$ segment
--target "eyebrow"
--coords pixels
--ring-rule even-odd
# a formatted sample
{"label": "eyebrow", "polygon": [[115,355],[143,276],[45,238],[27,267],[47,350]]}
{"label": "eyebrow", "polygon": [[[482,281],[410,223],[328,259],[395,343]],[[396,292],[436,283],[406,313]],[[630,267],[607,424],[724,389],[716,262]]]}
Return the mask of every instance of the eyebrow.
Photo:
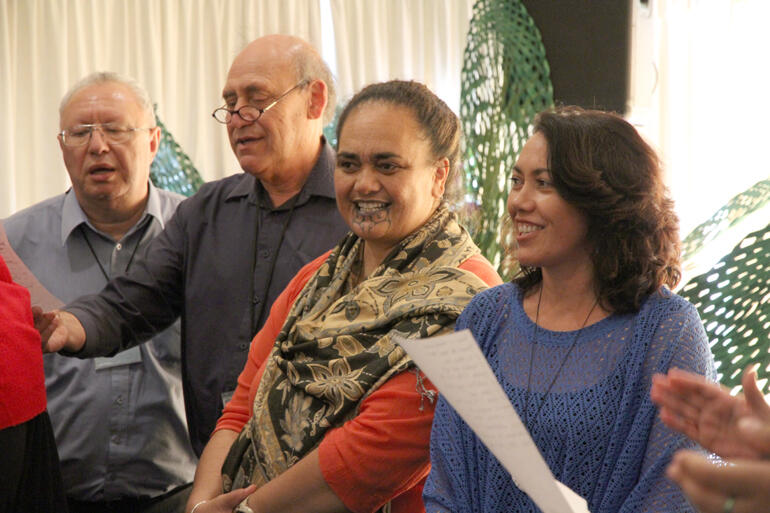
{"label": "eyebrow", "polygon": [[338,151],[337,156],[338,159],[342,158],[349,159],[358,160],[358,155],[354,153],[346,152],[339,152]]}
{"label": "eyebrow", "polygon": [[[245,88],[245,92],[248,97],[252,96],[256,94],[264,94],[268,97],[275,95],[264,89],[263,87],[255,85],[250,85]],[[225,90],[222,94],[223,99],[231,98],[237,95],[236,91],[232,90]]]}
{"label": "eyebrow", "polygon": [[392,158],[400,158],[400,155],[397,154],[392,152],[382,152],[374,154],[373,158],[376,160]]}
{"label": "eyebrow", "polygon": [[[373,155],[372,160],[379,160],[391,158],[401,158],[398,154],[390,152],[381,152]],[[338,158],[359,159],[360,158],[358,154],[350,152],[338,152]]]}
{"label": "eyebrow", "polygon": [[[533,171],[533,175],[538,176],[544,174],[550,174],[550,169],[546,168],[538,168]],[[513,170],[517,172],[520,174],[524,174],[524,173],[518,166],[514,166]]]}

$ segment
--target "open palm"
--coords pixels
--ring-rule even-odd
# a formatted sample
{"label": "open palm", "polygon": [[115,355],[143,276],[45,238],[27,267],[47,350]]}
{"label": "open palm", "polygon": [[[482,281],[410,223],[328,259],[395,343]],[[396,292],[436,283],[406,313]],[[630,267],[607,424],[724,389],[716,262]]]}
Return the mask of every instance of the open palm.
{"label": "open palm", "polygon": [[[745,394],[733,397],[725,387],[712,383],[697,375],[673,368],[668,374],[654,376],[651,397],[659,407],[661,420],[669,427],[685,434],[707,449],[723,457],[736,457],[753,459],[770,457],[770,407],[764,399],[756,384],[756,374],[752,369],[744,373],[743,382]],[[757,430],[747,433],[746,426],[757,426],[761,432],[764,425],[768,436],[758,436]]]}

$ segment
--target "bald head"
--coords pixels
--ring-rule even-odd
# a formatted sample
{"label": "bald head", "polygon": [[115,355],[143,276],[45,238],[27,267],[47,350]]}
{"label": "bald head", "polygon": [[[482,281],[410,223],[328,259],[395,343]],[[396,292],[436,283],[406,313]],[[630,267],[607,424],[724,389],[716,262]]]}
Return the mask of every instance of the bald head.
{"label": "bald head", "polygon": [[235,57],[228,74],[228,79],[234,73],[238,74],[247,71],[248,66],[254,66],[257,62],[268,63],[280,72],[292,77],[295,84],[304,81],[322,80],[326,86],[327,98],[323,116],[324,126],[333,120],[336,104],[336,90],[333,77],[328,67],[315,48],[306,41],[294,36],[279,34],[274,34],[261,37],[251,42]]}
{"label": "bald head", "polygon": [[[298,38],[284,35],[268,35],[251,42],[236,56],[229,70],[223,92],[225,107],[233,114],[226,125],[232,148],[243,170],[257,177],[268,190],[287,188],[295,192],[299,190],[315,164],[321,149],[321,138],[325,124],[333,115],[335,103],[331,75],[316,50],[306,42]],[[239,110],[246,106],[257,108],[244,118]]]}

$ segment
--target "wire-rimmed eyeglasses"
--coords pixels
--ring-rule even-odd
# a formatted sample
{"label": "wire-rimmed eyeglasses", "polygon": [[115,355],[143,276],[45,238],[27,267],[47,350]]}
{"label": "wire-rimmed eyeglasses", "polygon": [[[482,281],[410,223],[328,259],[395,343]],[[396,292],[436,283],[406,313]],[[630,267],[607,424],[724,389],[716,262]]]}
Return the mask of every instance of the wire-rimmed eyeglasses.
{"label": "wire-rimmed eyeglasses", "polygon": [[112,123],[82,124],[63,130],[58,134],[63,144],[71,147],[82,146],[90,141],[92,134],[95,129],[99,130],[105,140],[111,143],[118,144],[124,143],[131,139],[136,132],[142,130],[151,130],[155,127],[142,127],[136,128],[126,127]]}
{"label": "wire-rimmed eyeglasses", "polygon": [[241,107],[235,110],[228,109],[227,107],[222,107],[215,109],[212,113],[213,118],[217,121],[224,124],[229,123],[234,115],[238,114],[244,122],[254,122],[259,120],[264,113],[273,107],[286,96],[296,89],[305,85],[310,81],[306,79],[301,81],[276,98],[266,106],[261,108],[248,104]]}

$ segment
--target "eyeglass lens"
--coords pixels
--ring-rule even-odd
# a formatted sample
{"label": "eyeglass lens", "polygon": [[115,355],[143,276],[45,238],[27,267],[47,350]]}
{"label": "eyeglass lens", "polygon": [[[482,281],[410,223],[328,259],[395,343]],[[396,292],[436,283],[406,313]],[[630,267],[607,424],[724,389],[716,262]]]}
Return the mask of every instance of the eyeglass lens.
{"label": "eyeglass lens", "polygon": [[238,114],[243,121],[250,122],[257,121],[263,114],[274,106],[291,92],[307,83],[307,80],[303,80],[286,91],[262,108],[251,105],[245,105],[236,110],[231,110],[225,107],[221,107],[215,110],[212,114],[215,119],[219,122],[225,124],[229,123],[234,115]]}
{"label": "eyeglass lens", "polygon": [[114,143],[121,143],[127,141],[137,129],[133,128],[127,128],[116,125],[108,124],[96,124],[92,125],[84,125],[78,126],[65,130],[61,133],[64,144],[71,146],[77,146],[85,144],[89,141],[94,130],[98,130],[103,138],[108,141]]}

